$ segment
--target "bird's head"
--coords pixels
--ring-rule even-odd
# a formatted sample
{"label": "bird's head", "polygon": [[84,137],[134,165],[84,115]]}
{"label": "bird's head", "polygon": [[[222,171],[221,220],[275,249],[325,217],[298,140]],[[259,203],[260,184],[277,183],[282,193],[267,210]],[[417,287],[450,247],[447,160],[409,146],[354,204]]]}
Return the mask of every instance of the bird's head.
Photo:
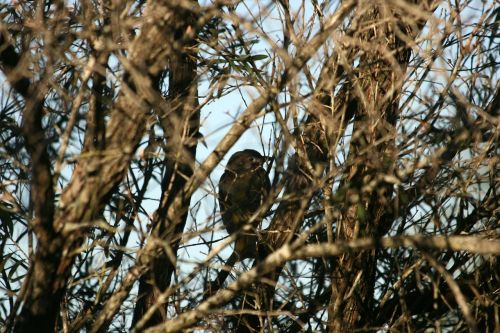
{"label": "bird's head", "polygon": [[255,170],[263,166],[267,159],[268,161],[268,156],[263,156],[255,150],[251,149],[245,149],[247,150],[239,151],[232,155],[227,164],[226,169],[237,173]]}

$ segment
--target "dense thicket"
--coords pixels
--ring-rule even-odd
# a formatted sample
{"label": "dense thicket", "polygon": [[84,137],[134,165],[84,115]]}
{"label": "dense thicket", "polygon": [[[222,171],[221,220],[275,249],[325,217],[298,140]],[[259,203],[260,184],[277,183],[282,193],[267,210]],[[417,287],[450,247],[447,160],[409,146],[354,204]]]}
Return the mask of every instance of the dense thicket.
{"label": "dense thicket", "polygon": [[[206,0],[144,1],[21,1],[0,5],[0,89],[0,326],[7,332],[201,331],[276,332],[320,331],[499,332],[499,310],[499,127],[499,5],[494,1],[371,0],[317,1]],[[252,219],[260,222],[257,234],[254,258],[238,261],[231,250],[237,235],[226,236],[217,202],[217,183],[230,154],[249,147],[271,157],[266,167],[272,180],[272,189]]]}

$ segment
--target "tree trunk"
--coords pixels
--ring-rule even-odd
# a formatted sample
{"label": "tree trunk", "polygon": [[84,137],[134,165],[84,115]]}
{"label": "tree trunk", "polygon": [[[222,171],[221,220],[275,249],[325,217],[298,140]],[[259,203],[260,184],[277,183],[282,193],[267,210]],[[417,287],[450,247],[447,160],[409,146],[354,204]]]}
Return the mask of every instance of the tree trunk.
{"label": "tree trunk", "polygon": [[[174,47],[169,55],[170,62],[168,71],[169,83],[169,94],[167,100],[170,109],[158,114],[162,128],[165,134],[166,145],[165,158],[166,171],[162,181],[162,195],[159,208],[154,218],[153,224],[152,237],[155,241],[159,239],[163,241],[176,253],[185,224],[190,203],[190,197],[183,197],[182,209],[177,213],[181,216],[179,223],[172,227],[167,218],[167,212],[174,198],[183,190],[187,179],[192,176],[195,164],[195,157],[199,128],[199,113],[197,95],[197,65],[196,44],[194,32],[197,30],[195,13],[181,8],[172,8],[177,19],[170,22],[169,36],[166,41]],[[169,287],[176,263],[171,260],[163,248],[159,248],[152,259],[150,269],[140,278],[138,297],[135,309],[132,327],[143,317],[146,311],[157,301],[159,294],[163,292]],[[166,303],[144,324],[144,328],[158,324],[166,320]]]}

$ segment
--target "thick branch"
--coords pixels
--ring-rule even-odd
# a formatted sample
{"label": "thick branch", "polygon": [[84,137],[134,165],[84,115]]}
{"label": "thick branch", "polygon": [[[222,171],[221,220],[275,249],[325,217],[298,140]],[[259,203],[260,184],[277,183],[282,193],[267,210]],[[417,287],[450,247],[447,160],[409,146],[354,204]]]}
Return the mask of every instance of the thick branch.
{"label": "thick branch", "polygon": [[460,251],[486,255],[500,255],[500,240],[491,240],[470,236],[465,237],[459,236],[445,237],[409,236],[403,237],[390,237],[377,240],[372,238],[366,238],[332,244],[327,243],[303,246],[300,242],[285,245],[271,254],[266,259],[251,270],[240,275],[238,280],[229,285],[227,289],[222,290],[202,303],[195,309],[184,313],[162,324],[145,331],[149,333],[160,332],[178,332],[190,327],[200,320],[204,318],[214,310],[230,301],[242,291],[250,287],[258,279],[283,265],[288,260],[314,257],[337,256],[347,253],[353,253],[380,248],[411,248]]}
{"label": "thick branch", "polygon": [[[184,187],[186,180],[194,173],[196,147],[199,130],[199,118],[196,61],[196,33],[186,34],[185,31],[199,31],[200,27],[195,26],[196,22],[195,12],[178,8],[173,8],[175,15],[182,19],[172,21],[167,42],[174,46],[169,55],[169,93],[167,101],[170,107],[169,112],[158,112],[158,116],[165,135],[167,145],[165,162],[166,172],[162,181],[162,195],[158,209],[154,219],[152,237],[162,239],[176,254],[180,239],[179,234],[183,231],[190,202],[190,196],[184,196],[182,206],[177,213],[180,217],[180,221],[174,229],[168,229],[166,214],[174,199]],[[162,322],[167,319],[165,305],[150,318],[144,318],[146,311],[158,301],[158,294],[164,292],[169,286],[172,274],[175,269],[176,262],[171,260],[165,251],[160,248],[152,258],[150,270],[140,280],[138,300],[136,304],[132,326],[141,321],[146,323],[140,325],[140,330]],[[196,1],[192,1],[193,5],[197,5]]]}
{"label": "thick branch", "polygon": [[54,229],[53,225],[54,215],[54,193],[50,160],[47,149],[48,145],[42,124],[44,96],[45,89],[43,83],[31,83],[29,78],[21,74],[29,71],[23,67],[28,65],[21,61],[22,56],[17,53],[4,34],[0,32],[0,63],[11,85],[18,93],[24,97],[25,101],[21,131],[23,135],[26,148],[30,156],[32,176],[30,194],[34,209],[34,215],[31,225],[37,236],[38,245],[32,268],[28,276],[28,296],[24,304],[22,312],[18,319],[16,330],[20,332],[38,329],[49,331],[54,325],[56,316],[52,316],[58,306],[45,301],[46,295],[46,281],[57,277],[57,261],[60,256],[59,250],[62,243],[60,236]]}

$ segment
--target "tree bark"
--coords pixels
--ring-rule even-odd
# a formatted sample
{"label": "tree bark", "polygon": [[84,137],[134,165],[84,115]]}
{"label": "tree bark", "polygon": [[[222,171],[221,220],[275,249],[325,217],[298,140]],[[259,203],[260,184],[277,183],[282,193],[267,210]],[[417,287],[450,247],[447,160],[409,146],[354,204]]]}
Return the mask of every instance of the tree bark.
{"label": "tree bark", "polygon": [[[74,260],[74,251],[82,242],[85,236],[85,229],[78,227],[79,223],[93,221],[109,199],[109,195],[119,185],[127,171],[131,159],[144,132],[144,124],[150,108],[161,107],[159,94],[155,94],[151,84],[154,78],[166,64],[164,37],[170,32],[163,22],[169,19],[169,13],[166,7],[160,3],[151,3],[144,15],[151,17],[141,26],[141,35],[134,40],[129,51],[129,59],[121,59],[133,85],[129,86],[125,84],[116,104],[112,109],[109,123],[107,127],[105,147],[98,153],[80,156],[69,185],[64,189],[57,211],[53,212],[52,180],[49,163],[43,163],[43,157],[46,153],[45,142],[39,134],[43,134],[41,126],[41,104],[43,99],[34,99],[27,94],[30,85],[35,86],[28,78],[9,77],[10,82],[26,99],[26,105],[30,108],[26,114],[26,131],[30,131],[28,140],[37,139],[37,146],[32,150],[35,175],[32,191],[46,197],[36,198],[35,209],[35,217],[32,224],[36,230],[40,226],[42,231],[36,234],[38,242],[33,267],[27,276],[28,286],[23,306],[15,325],[14,332],[32,332],[35,324],[37,332],[52,332]],[[6,73],[16,68],[17,62],[12,62],[14,49],[8,44],[6,36],[2,34],[2,65]],[[42,175],[37,168],[43,169],[43,179],[36,175]],[[37,187],[38,178],[44,189]],[[39,106],[32,107],[35,100]],[[145,52],[145,50],[155,50],[155,52]],[[43,90],[36,93],[43,95]]]}
{"label": "tree bark", "polygon": [[[170,8],[177,18],[169,23],[169,34],[167,40],[172,46],[172,51],[169,55],[169,93],[167,100],[169,107],[168,112],[160,112],[158,116],[163,130],[165,134],[166,146],[164,162],[166,166],[166,172],[162,181],[162,195],[159,208],[154,218],[153,224],[152,239],[163,242],[176,253],[179,245],[180,237],[185,225],[191,196],[183,196],[182,204],[179,211],[180,221],[172,228],[167,219],[167,212],[174,199],[184,188],[187,179],[192,176],[195,165],[195,157],[199,128],[199,112],[197,94],[197,61],[195,33],[198,29],[195,12],[180,8]],[[157,302],[158,296],[169,287],[176,263],[170,259],[163,247],[154,253],[149,270],[140,278],[138,297],[134,313],[132,327],[139,322],[150,307]],[[140,327],[145,328],[161,323],[166,320],[167,304],[165,304]]]}
{"label": "tree bark", "polygon": [[[404,77],[410,57],[411,47],[400,36],[404,33],[406,40],[414,40],[426,22],[420,18],[417,29],[407,26],[403,19],[408,14],[403,8],[377,3],[365,8],[361,21],[368,25],[358,37],[364,46],[363,54],[355,74],[352,92],[358,101],[354,121],[353,133],[347,160],[347,169],[340,186],[342,203],[341,216],[336,227],[336,240],[347,241],[363,237],[379,237],[382,218],[385,212],[389,209],[393,192],[393,185],[383,180],[384,175],[394,176],[398,154],[396,150],[396,123],[399,113],[399,100]],[[332,292],[329,310],[329,332],[347,332],[369,325],[372,318],[371,314],[374,304],[373,296],[377,256],[377,252],[373,250],[352,254],[347,253],[339,257],[334,264],[332,275]],[[433,9],[421,8],[430,13]]]}

